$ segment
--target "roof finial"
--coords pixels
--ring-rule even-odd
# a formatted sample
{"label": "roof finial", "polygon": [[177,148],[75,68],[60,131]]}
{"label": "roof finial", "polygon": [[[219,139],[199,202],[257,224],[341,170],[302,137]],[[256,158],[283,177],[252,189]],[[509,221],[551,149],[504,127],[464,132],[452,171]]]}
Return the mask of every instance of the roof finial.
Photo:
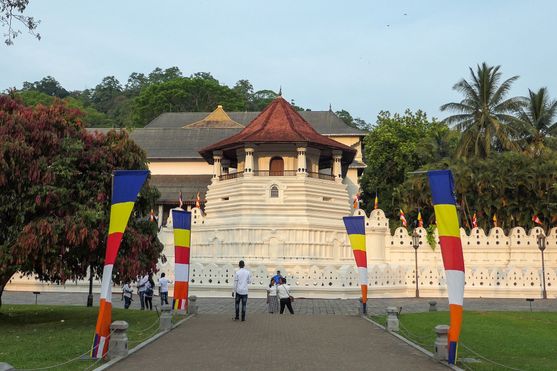
{"label": "roof finial", "polygon": [[282,85],[281,87],[280,85],[279,90],[278,96],[281,97],[282,97]]}
{"label": "roof finial", "polygon": [[332,106],[330,102],[329,107],[329,111],[332,112]]}

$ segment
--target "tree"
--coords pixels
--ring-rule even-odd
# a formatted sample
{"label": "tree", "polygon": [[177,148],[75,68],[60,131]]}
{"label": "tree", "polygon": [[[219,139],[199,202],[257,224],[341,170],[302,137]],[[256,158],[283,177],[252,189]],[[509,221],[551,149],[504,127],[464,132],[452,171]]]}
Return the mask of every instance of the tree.
{"label": "tree", "polygon": [[161,113],[168,112],[208,112],[213,110],[219,105],[223,105],[225,109],[229,111],[240,110],[245,110],[246,106],[245,102],[239,94],[225,85],[220,85],[214,78],[199,77],[190,77],[180,78],[157,84],[150,85],[143,89],[138,97],[134,99],[132,118],[134,126],[144,126]]}
{"label": "tree", "polygon": [[39,40],[41,39],[40,34],[36,32],[38,26],[40,22],[32,17],[23,15],[28,5],[29,0],[0,0],[0,26],[8,28],[4,36],[6,45],[13,45],[13,39],[21,34],[21,30],[15,28],[14,23],[21,23],[28,31],[31,34]]}
{"label": "tree", "polygon": [[28,82],[24,82],[22,90],[27,91],[35,91],[40,92],[53,97],[66,98],[70,93],[65,89],[62,86],[53,76],[47,76],[42,79],[33,83]]}
{"label": "tree", "polygon": [[457,156],[474,156],[484,158],[488,156],[492,150],[519,150],[516,140],[516,119],[515,114],[522,105],[522,99],[515,97],[506,99],[513,82],[517,80],[519,76],[514,76],[500,83],[501,77],[500,66],[488,66],[485,62],[474,71],[470,67],[471,83],[464,79],[454,85],[453,89],[463,94],[464,99],[458,103],[454,102],[445,104],[439,108],[443,111],[453,111],[457,114],[445,118],[444,122],[456,128],[463,133],[457,150]]}
{"label": "tree", "polygon": [[91,97],[91,101],[93,105],[97,110],[101,112],[107,113],[113,108],[115,100],[118,96],[122,95],[123,89],[119,81],[113,76],[107,76],[98,84],[92,92]]}
{"label": "tree", "polygon": [[[394,217],[401,205],[394,199],[393,189],[404,182],[408,173],[415,170],[424,165],[433,158],[438,158],[450,151],[450,147],[436,154],[427,152],[427,148],[438,149],[434,146],[428,147],[431,141],[442,133],[446,135],[450,132],[446,125],[438,122],[434,119],[430,120],[423,111],[412,112],[408,109],[404,115],[396,114],[392,115],[388,112],[382,111],[378,116],[376,124],[370,132],[364,139],[365,158],[369,160],[360,182],[363,193],[363,206],[369,212],[373,206],[373,202],[376,192],[378,192],[380,206],[387,214]],[[444,141],[451,142],[450,138]]]}
{"label": "tree", "polygon": [[[478,223],[481,228],[488,229],[492,226],[492,218],[495,213],[500,227],[509,228],[516,226],[533,227],[532,216],[538,215],[547,228],[555,223],[554,216],[557,211],[557,154],[553,152],[546,152],[535,158],[519,152],[493,153],[488,159],[469,159],[463,158],[447,159],[424,166],[422,170],[450,168],[453,173],[455,184],[455,192],[462,226],[470,228],[472,213],[477,213]],[[427,218],[431,216],[430,222],[433,222],[433,209],[428,181],[425,175],[410,176],[395,191],[395,198],[405,210],[412,210],[415,216],[419,207]]]}
{"label": "tree", "polygon": [[178,67],[174,66],[163,70],[158,67],[151,72],[148,77],[149,84],[155,84],[165,82],[179,78],[183,77],[181,72]]}
{"label": "tree", "polygon": [[[70,279],[83,279],[87,274],[90,265],[97,275],[101,273],[108,230],[112,171],[116,169],[147,169],[147,160],[144,151],[131,141],[126,132],[88,133],[80,122],[78,111],[56,103],[50,106],[25,107],[11,97],[6,95],[0,97],[0,205],[0,296],[6,284],[15,272],[36,277],[42,280],[62,283]],[[114,282],[133,277],[140,273],[155,270],[163,245],[157,240],[157,225],[148,222],[148,212],[159,195],[158,191],[147,184],[140,193],[126,231],[115,267]]]}
{"label": "tree", "polygon": [[536,92],[529,90],[529,97],[525,99],[525,107],[520,110],[519,115],[519,119],[524,130],[525,149],[529,153],[535,156],[539,156],[546,147],[548,143],[548,137],[557,134],[557,101],[550,99],[547,88],[543,87]]}
{"label": "tree", "polygon": [[353,118],[351,114],[347,111],[343,109],[344,110],[337,111],[335,112],[338,117],[349,126],[357,129],[366,130],[370,130],[371,126],[370,124],[369,124],[364,120],[360,118]]}

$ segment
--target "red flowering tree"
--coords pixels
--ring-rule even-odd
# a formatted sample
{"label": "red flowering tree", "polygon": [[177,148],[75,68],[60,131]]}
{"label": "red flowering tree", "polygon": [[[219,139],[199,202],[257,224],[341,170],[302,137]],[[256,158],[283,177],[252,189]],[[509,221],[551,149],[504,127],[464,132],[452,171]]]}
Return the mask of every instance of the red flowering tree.
{"label": "red flowering tree", "polygon": [[[84,279],[90,265],[98,276],[102,271],[109,220],[112,171],[116,169],[147,169],[146,153],[122,131],[110,131],[106,134],[87,132],[80,121],[80,111],[69,109],[60,102],[50,106],[26,107],[9,96],[3,94],[0,98],[0,306],[3,289],[14,274],[33,275],[42,280],[60,283],[70,279]],[[162,250],[162,244],[158,241],[156,223],[148,222],[148,213],[160,193],[146,184],[140,193],[123,239],[115,266],[113,280],[117,282],[154,269]]]}

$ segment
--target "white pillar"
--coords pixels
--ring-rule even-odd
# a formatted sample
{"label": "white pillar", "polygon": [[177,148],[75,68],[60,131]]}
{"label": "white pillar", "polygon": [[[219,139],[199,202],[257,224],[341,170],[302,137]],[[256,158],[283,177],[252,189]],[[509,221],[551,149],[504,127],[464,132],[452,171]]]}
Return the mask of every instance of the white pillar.
{"label": "white pillar", "polygon": [[336,182],[342,182],[342,170],[341,165],[342,151],[338,151],[336,150],[332,152],[333,156],[333,159],[332,174],[334,177]]}
{"label": "white pillar", "polygon": [[245,147],[245,161],[244,176],[253,176],[254,166],[254,161],[253,157],[254,149],[250,147]]}
{"label": "white pillar", "polygon": [[222,160],[222,151],[213,151],[213,162],[214,160],[213,169],[213,179],[218,181],[222,173],[221,158]]}
{"label": "white pillar", "polygon": [[306,152],[306,147],[304,146],[300,146],[298,147],[297,148],[297,175],[300,176],[307,176],[307,171],[308,171],[307,167]]}

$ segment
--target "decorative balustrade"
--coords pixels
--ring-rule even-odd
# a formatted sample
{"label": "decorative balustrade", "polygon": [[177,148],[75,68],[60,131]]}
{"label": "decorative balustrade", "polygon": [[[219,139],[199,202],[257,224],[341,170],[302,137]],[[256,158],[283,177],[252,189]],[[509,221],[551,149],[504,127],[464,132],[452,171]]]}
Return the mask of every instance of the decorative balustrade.
{"label": "decorative balustrade", "polygon": [[[268,170],[255,170],[251,173],[255,176],[264,177],[269,176],[273,177],[278,176],[295,176],[299,173],[295,170],[272,171]],[[308,177],[318,179],[334,181],[336,179],[333,175],[316,172],[310,172],[306,172]],[[223,181],[224,180],[234,179],[239,178],[244,176],[244,172],[235,172],[237,173],[224,174],[219,176],[219,180]]]}

